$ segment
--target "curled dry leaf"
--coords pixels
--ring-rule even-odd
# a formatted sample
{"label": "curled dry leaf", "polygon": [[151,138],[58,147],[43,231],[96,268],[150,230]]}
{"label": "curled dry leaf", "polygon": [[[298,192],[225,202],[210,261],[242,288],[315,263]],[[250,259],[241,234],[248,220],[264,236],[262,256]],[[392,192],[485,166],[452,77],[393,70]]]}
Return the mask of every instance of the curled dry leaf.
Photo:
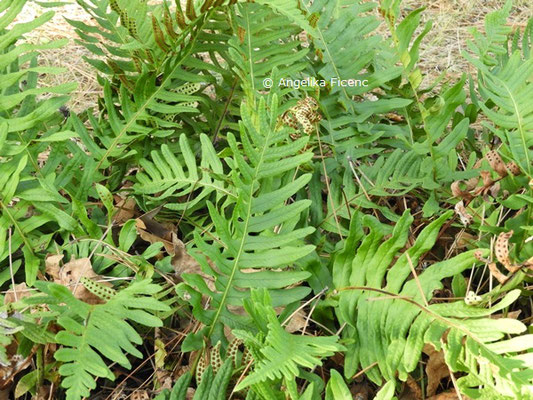
{"label": "curled dry leaf", "polygon": [[422,391],[419,385],[414,378],[409,375],[405,383],[404,390],[400,397],[400,400],[422,400]]}
{"label": "curled dry leaf", "polygon": [[131,393],[130,398],[132,400],[149,400],[150,398],[150,396],[146,390],[142,390],[138,389]]}
{"label": "curled dry leaf", "polygon": [[456,204],[454,208],[456,213],[459,217],[463,225],[467,226],[473,222],[473,217],[467,212],[463,202],[463,199]]}
{"label": "curled dry leaf", "polygon": [[504,177],[508,175],[508,172],[506,166],[501,157],[495,150],[490,150],[485,156],[486,159],[491,167],[500,177]]}
{"label": "curled dry leaf", "polygon": [[26,357],[24,357],[17,353],[18,345],[14,342],[13,342],[6,347],[6,353],[9,361],[8,365],[0,364],[0,390],[2,390],[10,387],[16,375],[23,370],[27,368],[30,364],[33,356],[33,351]]}
{"label": "curled dry leaf", "polygon": [[511,172],[512,175],[517,176],[521,174],[521,171],[518,165],[514,162],[510,162],[506,164],[507,169]]}
{"label": "curled dry leaf", "polygon": [[[494,180],[492,179],[490,171],[480,171],[480,176],[472,178],[466,181],[456,181],[451,184],[451,190],[454,197],[459,198],[468,202],[480,195],[486,196],[489,192],[494,198],[498,195],[500,188],[498,181],[507,176],[510,171],[512,175],[520,175],[521,171],[517,164],[513,162],[505,164],[500,156],[496,151],[492,150],[485,155],[484,159],[486,159],[490,166],[498,175],[500,179]],[[476,169],[481,167],[482,159],[477,161],[474,167]],[[477,187],[480,179],[481,176],[483,184],[481,187]]]}
{"label": "curled dry leaf", "polygon": [[[196,273],[202,277],[210,290],[215,290],[215,282],[213,277],[208,275],[202,271],[200,264],[187,252],[184,243],[179,239],[175,233],[172,233],[171,237],[172,237],[173,250],[171,254],[172,258],[171,262],[174,268],[175,274],[179,276],[184,273]],[[208,260],[209,265],[214,268],[213,263]]]}
{"label": "curled dry leaf", "polygon": [[495,244],[495,254],[498,261],[507,269],[511,272],[511,261],[509,257],[509,241],[513,234],[512,230],[508,232],[503,232],[499,234]]}
{"label": "curled dry leaf", "polygon": [[168,254],[173,255],[174,246],[171,241],[171,231],[161,224],[156,221],[147,219],[143,219],[143,217],[136,218],[136,228],[139,235],[141,239],[152,244],[157,243],[162,243],[165,249]]}
{"label": "curled dry leaf", "polygon": [[[469,192],[475,188],[477,184],[477,179],[475,183],[473,186],[468,184],[468,182],[460,181],[456,181],[451,184],[451,188],[452,194],[454,197],[469,201],[474,197]],[[466,186],[464,190],[460,188],[462,184]]]}
{"label": "curled dry leaf", "polygon": [[494,278],[498,280],[498,282],[502,284],[507,281],[508,277],[502,273],[500,271],[496,265],[496,263],[489,263],[488,266],[491,274]]}
{"label": "curled dry leaf", "polygon": [[442,350],[438,352],[431,344],[426,344],[423,349],[423,352],[428,355],[429,359],[426,365],[426,372],[428,379],[426,391],[426,396],[431,396],[435,395],[439,386],[440,382],[444,378],[449,377],[449,370],[445,362],[444,354]]}
{"label": "curled dry leaf", "polygon": [[[489,189],[495,182],[491,177],[491,175],[489,171],[480,171],[480,176],[481,176],[484,188]],[[487,190],[483,190],[482,193],[485,194]]]}
{"label": "curled dry leaf", "polygon": [[482,250],[476,250],[474,253],[474,257],[478,260],[484,262],[489,263],[490,261],[482,256],[483,253]]}

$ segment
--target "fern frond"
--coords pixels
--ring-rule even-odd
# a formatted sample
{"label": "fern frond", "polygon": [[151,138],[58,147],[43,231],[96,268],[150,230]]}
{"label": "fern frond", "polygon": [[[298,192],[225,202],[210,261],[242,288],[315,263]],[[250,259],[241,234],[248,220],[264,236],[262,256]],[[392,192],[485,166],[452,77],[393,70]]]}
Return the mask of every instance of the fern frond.
{"label": "fern frond", "polygon": [[299,375],[299,368],[305,368],[312,369],[322,364],[322,358],[328,357],[339,351],[346,350],[338,342],[338,336],[319,337],[291,334],[286,331],[278,320],[272,305],[271,299],[267,292],[254,291],[250,300],[246,300],[247,311],[260,320],[260,325],[266,325],[264,331],[256,337],[250,337],[250,333],[246,331],[233,330],[235,335],[245,341],[246,345],[254,348],[254,353],[258,354],[255,360],[254,371],[239,383],[235,390],[239,390],[267,381],[272,382],[282,378],[287,382],[293,382],[295,377]]}
{"label": "fern frond", "polygon": [[56,334],[56,342],[64,346],[55,352],[55,358],[63,363],[58,372],[65,377],[62,382],[62,386],[67,389],[67,399],[79,399],[90,396],[90,391],[96,387],[95,378],[104,377],[113,380],[114,376],[104,361],[103,356],[127,368],[132,367],[126,355],[127,354],[142,358],[142,354],[134,346],[142,343],[142,339],[128,320],[148,327],[162,326],[162,321],[153,314],[162,311],[169,311],[169,307],[152,297],[162,289],[149,280],[135,282],[111,296],[104,304],[90,305],[76,299],[65,286],[42,281],[35,282],[35,286],[46,296],[38,296],[32,301],[49,304],[51,309],[60,315],[56,322],[65,329]]}
{"label": "fern frond", "polygon": [[[215,279],[215,288],[209,288],[199,276],[183,274],[185,285],[178,286],[178,293],[191,299],[196,317],[209,327],[208,336],[217,333],[212,339],[214,343],[221,339],[221,322],[233,328],[246,325],[246,318],[230,311],[242,305],[250,288],[266,288],[275,292],[276,306],[287,304],[300,299],[308,293],[308,289],[301,287],[286,288],[310,276],[307,272],[289,269],[293,263],[311,252],[314,247],[302,244],[302,239],[314,230],[313,228],[296,228],[301,213],[310,206],[308,200],[290,201],[291,197],[309,181],[310,175],[303,175],[294,180],[298,167],[311,159],[313,153],[307,152],[295,155],[303,149],[307,139],[302,139],[295,143],[287,144],[288,130],[276,130],[277,116],[277,100],[275,95],[267,112],[265,100],[261,100],[257,112],[246,105],[242,106],[243,120],[240,125],[240,144],[232,133],[227,135],[232,155],[225,160],[231,169],[230,178],[239,188],[237,201],[219,210],[208,202],[209,213],[215,228],[208,236],[194,232],[195,258],[201,263],[203,271]],[[199,301],[200,293],[211,298],[210,309],[204,310]]]}
{"label": "fern frond", "polygon": [[[68,201],[59,194],[56,177],[58,164],[69,164],[61,143],[74,136],[73,132],[61,131],[59,109],[67,100],[67,96],[52,96],[46,100],[38,100],[39,96],[45,94],[67,94],[76,87],[75,83],[39,88],[38,79],[39,74],[60,74],[63,69],[38,66],[37,59],[38,51],[62,47],[67,41],[58,41],[43,45],[23,43],[23,35],[40,26],[52,18],[54,12],[48,12],[27,23],[12,23],[26,2],[25,0],[1,2],[5,13],[0,17],[0,72],[1,79],[0,92],[0,183],[0,262],[3,270],[7,267],[6,260],[9,255],[15,255],[15,261],[23,257],[27,285],[31,285],[35,279],[40,261],[37,251],[47,247],[53,234],[42,229],[47,223],[62,230],[72,231],[76,229],[75,220],[64,210]],[[43,166],[38,164],[38,155],[47,150],[49,145],[47,137],[52,142],[57,142],[56,157]],[[74,178],[74,173],[68,174],[64,169],[60,176],[66,184]],[[27,212],[35,209],[29,218]]]}
{"label": "fern frond", "polygon": [[531,106],[530,95],[533,85],[530,78],[533,73],[533,57],[528,50],[529,46],[527,41],[528,29],[524,32],[524,42],[525,48],[523,53],[514,46],[511,46],[512,54],[508,55],[508,42],[512,28],[505,25],[512,5],[508,0],[504,8],[489,14],[486,18],[485,25],[487,32],[486,37],[475,30],[474,40],[468,43],[473,55],[463,52],[465,58],[478,68],[480,77],[479,82],[479,91],[484,102],[479,104],[483,111],[495,126],[495,132],[505,144],[506,150],[527,176],[533,177],[532,163],[533,157],[533,110]]}
{"label": "fern frond", "polygon": [[[291,24],[291,20],[283,15],[277,15],[268,8],[260,4],[248,3],[242,3],[237,9],[233,28],[238,34],[227,42],[230,46],[229,54],[235,65],[234,70],[239,77],[244,91],[249,101],[253,99],[256,91],[264,90],[263,80],[270,77],[273,70],[278,69],[278,76],[289,79],[294,77],[306,67],[302,61],[309,51],[300,47],[301,42],[291,38],[299,32],[298,28]],[[264,2],[272,7],[274,2]]]}
{"label": "fern frond", "polygon": [[[516,351],[527,350],[531,345],[522,340],[514,352],[511,345],[501,355],[492,350],[498,348],[499,341],[507,334],[520,334],[527,328],[517,320],[492,320],[484,317],[511,304],[517,297],[518,291],[511,292],[497,304],[488,309],[467,305],[461,301],[445,304],[430,304],[434,291],[443,287],[442,280],[461,273],[478,262],[471,251],[432,265],[415,278],[407,279],[411,273],[411,265],[416,266],[421,255],[427,252],[434,244],[440,228],[450,216],[450,212],[436,219],[421,232],[412,247],[400,254],[399,250],[405,245],[412,217],[406,212],[398,221],[389,240],[382,241],[387,231],[372,217],[354,217],[344,249],[336,258],[334,266],[334,283],[339,292],[338,317],[350,326],[345,335],[357,339],[346,354],[345,376],[352,376],[360,365],[363,369],[377,363],[376,367],[370,368],[366,375],[379,385],[383,379],[394,380],[396,375],[403,380],[415,369],[420,358],[424,343],[430,343],[437,349],[444,348],[447,361],[452,371],[463,371],[475,375],[464,379],[464,386],[472,390],[475,381],[484,388],[476,393],[499,393],[495,387],[505,387],[505,391],[518,396],[528,389],[526,366],[513,359]],[[494,374],[476,374],[482,368],[492,369]],[[363,225],[371,230],[367,236],[363,235]],[[489,363],[484,366],[480,358],[485,358]],[[355,251],[355,257],[348,256]],[[442,338],[447,331],[447,339]]]}
{"label": "fern frond", "polygon": [[[228,189],[226,183],[219,178],[224,174],[222,163],[218,157],[209,138],[205,134],[200,135],[201,149],[202,155],[200,165],[197,165],[195,156],[185,135],[183,134],[178,138],[181,152],[179,156],[171,151],[167,145],[163,145],[160,150],[151,152],[151,161],[143,159],[139,162],[144,171],[136,175],[137,182],[133,188],[137,194],[148,197],[146,204],[153,208],[165,201],[165,208],[177,211],[186,210],[192,213],[198,204],[204,206],[211,193],[215,192],[216,196],[213,202],[218,203],[219,199],[226,196],[236,201],[237,196],[232,189]],[[157,197],[152,197],[157,193]]]}
{"label": "fern frond", "polygon": [[[339,86],[332,87],[331,93],[324,97],[322,104],[325,111],[329,126],[327,127],[331,134],[335,132],[338,137],[355,135],[354,123],[362,123],[372,115],[359,107],[364,104],[357,101],[356,97],[383,85],[401,75],[403,69],[390,63],[381,62],[376,55],[379,48],[385,50],[385,45],[380,36],[373,33],[380,23],[370,12],[376,5],[372,3],[348,2],[342,8],[339,3],[325,0],[311,2],[303,1],[302,6],[308,15],[315,15],[319,18],[316,24],[315,33],[312,40],[318,54],[317,67],[318,73],[327,81],[334,79],[358,79],[367,81],[367,85],[347,87]],[[377,109],[384,113],[410,104],[412,100],[399,98],[381,99],[371,104]],[[357,42],[357,46],[352,45]]]}

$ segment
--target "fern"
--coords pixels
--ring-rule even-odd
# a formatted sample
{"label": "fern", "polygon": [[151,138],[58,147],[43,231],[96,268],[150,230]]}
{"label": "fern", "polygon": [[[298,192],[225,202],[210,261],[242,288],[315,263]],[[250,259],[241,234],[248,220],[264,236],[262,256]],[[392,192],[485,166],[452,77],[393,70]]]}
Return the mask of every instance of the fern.
{"label": "fern", "polygon": [[[529,78],[533,72],[533,58],[528,50],[529,46],[526,40],[523,54],[514,45],[512,54],[507,55],[507,42],[511,29],[505,25],[512,3],[508,1],[503,9],[488,15],[485,22],[487,37],[474,30],[474,41],[469,43],[469,47],[473,54],[462,53],[479,70],[479,91],[483,101],[479,105],[488,118],[495,124],[494,131],[505,144],[506,150],[527,176],[532,177],[531,163],[533,159],[533,114],[528,99],[533,86]],[[523,39],[527,39],[527,30]]]}
{"label": "fern", "polygon": [[[46,93],[67,94],[76,87],[75,83],[46,87],[38,87],[38,74],[60,74],[61,69],[37,66],[37,51],[56,48],[64,45],[65,41],[52,42],[45,45],[22,44],[24,34],[52,19],[53,12],[48,12],[27,23],[13,24],[9,29],[5,29],[15,18],[26,2],[22,0],[1,2],[5,12],[0,18],[0,72],[2,79],[0,86],[0,183],[0,260],[2,272],[6,271],[9,252],[16,259],[24,258],[25,280],[30,286],[35,280],[39,264],[38,250],[47,247],[55,230],[76,231],[76,222],[65,210],[69,202],[59,194],[58,185],[61,180],[66,185],[75,180],[75,171],[62,170],[58,176],[56,170],[59,164],[68,165],[72,163],[65,154],[63,142],[75,136],[73,132],[62,130],[59,108],[67,101],[67,96],[53,96],[45,100],[37,100],[38,96]],[[42,165],[38,164],[38,155],[47,150],[50,142],[56,144],[52,159]],[[36,210],[29,219],[28,212],[32,208]],[[52,230],[42,229],[47,225],[55,226]],[[82,152],[79,148],[76,154],[81,157]],[[16,262],[17,269],[22,264]]]}
{"label": "fern", "polygon": [[[230,39],[228,43],[230,45],[229,54],[235,65],[233,68],[240,80],[248,101],[253,101],[255,92],[263,90],[263,80],[270,77],[273,70],[277,70],[280,77],[289,78],[294,77],[305,68],[304,57],[309,53],[307,49],[300,48],[300,42],[291,38],[299,32],[298,28],[292,25],[289,18],[274,13],[269,9],[259,4],[245,3],[239,6],[235,15],[233,31],[237,33],[237,37]],[[277,2],[264,2],[272,6]],[[290,87],[284,91],[290,91]]]}
{"label": "fern", "polygon": [[[207,203],[210,216],[214,224],[214,231],[207,235],[194,234],[195,258],[200,262],[205,273],[215,278],[215,290],[209,289],[200,276],[183,274],[185,284],[178,286],[179,294],[191,299],[196,318],[209,327],[208,336],[217,333],[212,339],[215,343],[222,338],[221,323],[233,327],[244,327],[247,319],[232,312],[230,308],[242,306],[242,301],[248,296],[247,289],[261,287],[275,291],[276,306],[287,304],[300,299],[308,293],[308,289],[302,287],[286,288],[310,276],[307,272],[288,269],[293,263],[313,251],[313,246],[302,245],[302,239],[312,232],[313,228],[299,228],[295,226],[301,214],[309,205],[309,200],[300,200],[287,205],[288,200],[309,181],[310,175],[303,175],[294,180],[296,168],[310,160],[312,154],[308,152],[296,155],[305,146],[306,138],[286,145],[288,130],[276,130],[277,112],[277,100],[274,96],[267,113],[265,102],[261,100],[257,112],[244,104],[242,110],[243,120],[240,125],[241,145],[232,134],[227,135],[232,155],[225,160],[231,169],[230,178],[239,188],[237,201],[218,211],[212,203]],[[202,294],[211,298],[210,309],[204,310],[200,302]]]}
{"label": "fern", "polygon": [[[451,215],[447,212],[430,224],[419,234],[415,243],[401,255],[397,253],[405,244],[412,217],[406,212],[395,226],[390,238],[383,242],[383,238],[389,231],[371,217],[354,216],[344,248],[335,258],[333,274],[335,286],[339,292],[338,317],[349,325],[344,336],[356,339],[346,354],[345,376],[352,376],[359,366],[368,369],[366,376],[379,385],[383,379],[392,380],[398,375],[401,380],[405,380],[408,373],[416,369],[424,343],[430,343],[437,349],[444,349],[447,362],[452,371],[465,371],[468,375],[458,380],[464,393],[474,398],[482,395],[527,397],[531,386],[526,364],[514,359],[515,353],[529,349],[528,335],[516,338],[517,347],[512,347],[512,341],[500,340],[507,334],[516,334],[524,332],[526,328],[521,322],[510,319],[494,320],[483,318],[509,305],[517,298],[519,291],[512,291],[497,304],[488,309],[469,306],[461,301],[443,305],[430,303],[434,291],[443,287],[442,280],[461,273],[477,263],[472,250],[450,259],[433,264],[415,278],[407,279],[411,271],[410,262],[415,268],[421,255],[430,250],[435,242],[439,229]],[[364,236],[362,227],[369,227],[369,234]],[[491,297],[490,293],[485,296],[486,301]],[[442,336],[448,331],[446,341]],[[370,301],[373,297],[382,301]]]}
{"label": "fern", "polygon": [[67,399],[79,399],[90,395],[90,390],[96,387],[95,378],[102,377],[113,380],[114,375],[104,361],[102,355],[128,369],[132,366],[125,354],[142,357],[141,353],[134,346],[142,343],[142,339],[127,320],[149,327],[161,326],[163,322],[153,314],[159,311],[168,311],[169,307],[152,297],[160,291],[160,287],[149,280],[136,281],[126,288],[114,293],[105,293],[97,289],[99,284],[93,283],[89,286],[107,300],[104,304],[90,305],[76,299],[66,287],[56,284],[40,281],[34,284],[44,294],[28,299],[27,302],[35,304],[48,304],[51,310],[58,315],[57,323],[65,329],[56,334],[56,342],[64,346],[55,352],[55,359],[63,363],[58,372],[63,376],[62,385],[67,391]]}
{"label": "fern", "polygon": [[[171,152],[168,146],[163,145],[160,150],[151,152],[151,161],[143,159],[139,162],[144,171],[136,175],[137,182],[134,186],[135,192],[148,198],[146,205],[151,208],[164,202],[166,208],[177,211],[186,210],[190,213],[198,207],[205,207],[205,202],[214,191],[216,195],[215,200],[227,196],[235,201],[237,197],[233,189],[228,190],[228,184],[221,179],[224,173],[222,164],[211,143],[206,135],[200,135],[202,154],[202,161],[197,166],[195,156],[185,135],[181,135],[179,140],[181,153],[181,158]],[[152,196],[159,193],[157,197]]]}
{"label": "fern", "polygon": [[[376,5],[372,3],[360,4],[354,1],[336,2],[321,0],[312,2],[304,1],[301,6],[309,14],[317,19],[313,41],[318,56],[316,68],[321,77],[329,81],[333,78],[368,80],[368,86],[350,87],[332,87],[330,95],[324,95],[323,108],[327,122],[326,127],[332,138],[333,144],[345,137],[353,136],[356,132],[355,124],[364,122],[371,114],[360,108],[365,104],[357,101],[359,96],[388,82],[399,76],[402,70],[391,63],[383,63],[376,55],[378,49],[386,50],[385,44],[378,35],[372,34],[380,23],[370,12]],[[387,112],[410,104],[411,100],[398,98],[379,100],[371,104],[378,112]]]}
{"label": "fern", "polygon": [[259,383],[273,382],[282,378],[289,387],[294,384],[295,377],[299,375],[299,368],[306,368],[313,369],[318,366],[322,365],[321,359],[332,355],[337,352],[345,349],[337,343],[338,338],[334,336],[328,337],[318,337],[290,334],[283,328],[277,318],[268,292],[254,291],[250,300],[246,300],[245,306],[249,314],[254,316],[255,322],[262,329],[258,335],[254,337],[249,332],[236,330],[232,331],[236,336],[244,340],[247,347],[252,348],[252,353],[256,355],[254,371],[239,383],[235,390],[240,390],[249,386],[253,386]]}
{"label": "fern", "polygon": [[[227,388],[232,376],[233,368],[231,359],[227,359],[218,371],[215,373],[210,365],[203,374],[201,381],[196,389],[192,400],[223,400],[227,399]],[[156,397],[155,400],[185,400],[187,397],[187,389],[191,379],[191,375],[188,372],[178,379],[171,391],[165,390]]]}

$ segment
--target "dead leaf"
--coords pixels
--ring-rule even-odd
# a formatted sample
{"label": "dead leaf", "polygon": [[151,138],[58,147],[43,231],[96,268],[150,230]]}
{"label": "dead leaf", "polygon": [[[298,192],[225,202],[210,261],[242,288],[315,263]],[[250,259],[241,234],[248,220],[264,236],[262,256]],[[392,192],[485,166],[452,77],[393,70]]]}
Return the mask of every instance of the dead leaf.
{"label": "dead leaf", "polygon": [[14,303],[15,302],[25,297],[27,297],[31,296],[32,292],[32,290],[27,287],[26,283],[19,283],[21,284],[17,284],[12,288],[7,291],[4,298],[4,304]]}
{"label": "dead leaf", "polygon": [[[451,188],[452,194],[454,197],[469,201],[474,197],[468,192],[474,188],[469,188],[468,184],[465,190],[461,189],[461,184],[465,183],[462,181],[456,181],[451,184]],[[476,184],[477,186],[477,182],[476,180]]]}
{"label": "dead leaf", "polygon": [[[445,392],[426,398],[426,400],[459,400],[459,398],[456,392],[454,391],[447,391],[449,392]],[[466,400],[467,398],[463,396],[463,399]]]}
{"label": "dead leaf", "polygon": [[146,390],[142,390],[138,389],[131,393],[130,398],[132,400],[148,400],[151,398]]}
{"label": "dead leaf", "polygon": [[[514,175],[519,175],[522,173],[516,163],[512,162],[505,164],[500,156],[496,151],[492,150],[487,153],[484,158],[488,162],[490,166],[499,176],[498,180],[493,180],[490,171],[479,171],[480,176],[471,178],[467,181],[457,181],[452,183],[451,186],[452,195],[463,200],[468,204],[471,200],[480,195],[485,196],[490,193],[492,197],[496,197],[498,195],[500,188],[499,181],[508,175],[510,171]],[[479,159],[475,164],[473,168],[476,169],[480,168],[482,163],[483,159]],[[481,178],[483,182],[483,186],[477,187],[480,179]],[[466,186],[463,190],[461,186]]]}
{"label": "dead leaf", "polygon": [[444,353],[441,351],[437,351],[431,344],[426,344],[423,349],[423,352],[428,355],[429,359],[426,365],[426,374],[428,378],[428,381],[426,389],[426,395],[431,396],[435,395],[440,384],[440,381],[444,378],[449,377],[449,370],[445,362]]}
{"label": "dead leaf", "polygon": [[115,198],[119,197],[117,202],[115,206],[118,210],[113,217],[113,222],[118,225],[122,225],[129,220],[134,218],[135,214],[135,209],[136,203],[135,199],[130,197],[128,198],[123,198],[117,195]]}
{"label": "dead leaf", "polygon": [[495,150],[490,150],[485,156],[488,162],[491,167],[500,177],[504,177],[508,175],[508,172],[506,166],[503,161],[501,157]]}
{"label": "dead leaf", "polygon": [[494,278],[498,280],[498,282],[502,284],[506,282],[508,278],[507,276],[500,272],[500,271],[496,265],[496,263],[489,263],[488,266],[491,274]]}
{"label": "dead leaf", "polygon": [[9,361],[8,365],[0,364],[0,390],[6,389],[11,386],[13,380],[18,373],[25,369],[30,365],[34,352],[33,350],[27,357],[23,357],[23,356],[17,353],[18,344],[14,341],[6,347],[6,353]]}
{"label": "dead leaf", "polygon": [[495,181],[491,178],[491,173],[488,171],[480,171],[480,175],[482,179],[483,185],[484,187],[482,191],[483,193],[493,185]]}
{"label": "dead leaf", "polygon": [[422,400],[422,392],[420,387],[414,378],[413,378],[409,375],[406,382],[402,393],[400,397],[400,400]]}
{"label": "dead leaf", "polygon": [[[200,275],[204,280],[210,290],[215,291],[215,281],[213,277],[205,273],[198,262],[186,251],[185,244],[179,239],[175,233],[171,233],[171,237],[173,249],[171,254],[172,258],[171,262],[174,268],[175,273],[178,277],[185,273],[194,273]],[[208,264],[213,268],[216,269],[211,261],[207,260]]]}
{"label": "dead leaf", "polygon": [[46,257],[45,262],[45,270],[46,272],[53,280],[55,282],[59,280],[60,262],[63,260],[64,256],[63,254],[53,254],[55,255],[50,255]]}
{"label": "dead leaf", "polygon": [[508,232],[503,232],[499,234],[497,239],[495,243],[495,254],[497,259],[504,267],[510,271],[511,263],[509,256],[509,241],[513,234],[512,230]]}
{"label": "dead leaf", "polygon": [[459,217],[463,225],[467,226],[473,222],[473,217],[467,212],[463,202],[463,199],[456,204],[454,208],[456,213]]}
{"label": "dead leaf", "polygon": [[140,218],[136,218],[136,228],[139,235],[141,239],[152,244],[157,243],[162,243],[165,249],[168,254],[172,255],[173,251],[173,245],[170,239],[170,232],[166,230],[162,230],[154,227],[157,226],[153,224],[149,224],[153,230],[158,232],[158,234],[152,233],[149,229],[146,223]]}
{"label": "dead leaf", "polygon": [[514,175],[517,176],[521,174],[521,171],[518,165],[514,162],[510,162],[506,164],[506,168]]}
{"label": "dead leaf", "polygon": [[[101,298],[95,295],[85,288],[81,281],[84,277],[96,281],[101,280],[101,276],[97,275],[93,270],[91,262],[89,258],[76,259],[72,257],[71,261],[61,267],[59,271],[59,279],[55,282],[68,287],[75,297],[89,304],[99,304],[103,302]],[[109,282],[102,282],[101,284],[108,287],[112,286]]]}

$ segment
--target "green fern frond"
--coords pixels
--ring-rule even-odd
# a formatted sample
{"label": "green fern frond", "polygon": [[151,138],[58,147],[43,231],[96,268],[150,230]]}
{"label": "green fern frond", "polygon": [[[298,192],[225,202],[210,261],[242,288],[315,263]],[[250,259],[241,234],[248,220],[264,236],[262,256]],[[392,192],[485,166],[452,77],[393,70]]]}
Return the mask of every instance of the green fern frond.
{"label": "green fern frond", "polygon": [[346,350],[338,342],[338,336],[319,337],[291,334],[283,328],[277,318],[268,292],[254,291],[250,300],[246,300],[246,310],[257,319],[260,327],[266,325],[263,332],[254,337],[247,331],[233,330],[234,334],[245,342],[248,347],[252,347],[257,355],[254,364],[254,371],[240,382],[234,390],[241,390],[249,386],[253,386],[259,383],[273,382],[282,378],[288,384],[294,382],[295,377],[299,375],[299,368],[305,368],[312,369],[323,364],[322,359],[332,355],[336,352]]}
{"label": "green fern frond", "polygon": [[[242,306],[242,301],[247,298],[249,289],[261,287],[269,289],[275,293],[276,306],[283,305],[299,300],[308,293],[308,289],[303,287],[286,288],[310,276],[307,272],[289,269],[293,263],[313,251],[313,246],[303,245],[302,239],[312,232],[313,228],[300,228],[296,226],[301,214],[310,205],[308,200],[290,201],[291,197],[301,189],[310,179],[309,175],[296,176],[297,168],[312,158],[312,152],[298,153],[305,147],[306,138],[287,144],[288,130],[276,130],[277,118],[277,100],[275,95],[267,112],[265,100],[262,100],[257,111],[246,105],[242,106],[243,120],[240,125],[240,144],[232,133],[227,135],[232,155],[225,160],[231,170],[229,177],[239,189],[237,201],[218,210],[211,202],[207,203],[210,216],[214,224],[214,230],[207,235],[194,232],[195,249],[193,254],[200,263],[204,272],[215,279],[215,289],[210,289],[199,275],[182,274],[186,284],[178,286],[179,294],[190,299],[194,309],[195,316],[209,327],[208,337],[216,332],[217,336],[211,338],[214,344],[221,339],[221,322],[233,328],[246,325],[246,318],[231,311],[231,308]],[[200,304],[200,293],[211,298],[210,309],[206,310]]]}
{"label": "green fern frond", "polygon": [[[464,371],[470,374],[464,380],[465,393],[502,393],[501,386],[505,387],[505,391],[519,396],[529,389],[527,369],[526,365],[514,360],[516,353],[532,347],[523,339],[515,350],[511,346],[505,347],[501,355],[492,350],[498,347],[501,340],[506,334],[518,334],[524,332],[526,328],[521,322],[509,319],[495,320],[484,318],[512,303],[519,293],[515,291],[511,292],[498,303],[487,309],[467,305],[461,301],[445,304],[430,304],[434,291],[443,287],[442,280],[461,273],[479,262],[471,251],[432,265],[415,278],[407,279],[411,273],[411,264],[415,269],[421,256],[433,247],[440,228],[451,215],[449,211],[431,223],[421,232],[413,245],[406,252],[398,253],[405,245],[412,217],[406,212],[396,224],[389,239],[382,241],[388,231],[372,217],[354,217],[344,249],[336,256],[333,270],[335,287],[339,290],[338,317],[349,325],[344,336],[356,339],[346,354],[345,376],[352,376],[359,367],[368,368],[367,376],[378,385],[383,379],[394,380],[397,375],[403,380],[415,369],[420,358],[424,343],[430,343],[437,349],[444,348],[447,361],[452,371]],[[493,374],[476,374],[482,368],[493,369]],[[364,236],[363,227],[369,227],[369,233]],[[481,358],[487,359],[488,365],[482,366]],[[477,385],[483,385],[483,389],[472,389]],[[442,338],[447,331],[447,340]],[[371,301],[376,298],[382,301]]]}
{"label": "green fern frond", "polygon": [[153,297],[162,289],[158,285],[152,284],[150,280],[136,281],[115,294],[107,293],[109,299],[104,304],[90,305],[76,299],[65,286],[42,281],[35,282],[35,286],[45,295],[36,297],[31,301],[50,305],[51,310],[60,315],[56,322],[65,329],[56,334],[56,342],[64,346],[55,352],[55,359],[63,363],[58,372],[63,376],[62,386],[67,389],[67,399],[79,399],[90,396],[90,391],[96,387],[95,378],[104,377],[113,380],[114,376],[102,357],[118,363],[126,368],[132,367],[126,355],[127,354],[142,358],[142,354],[134,346],[142,343],[142,339],[128,320],[147,327],[157,327],[162,325],[161,320],[153,314],[157,312],[169,311],[169,307]]}
{"label": "green fern frond", "polygon": [[[151,152],[151,161],[143,158],[140,162],[143,172],[136,174],[137,183],[133,187],[137,194],[148,197],[147,204],[154,207],[164,202],[166,208],[177,211],[187,210],[189,212],[193,212],[197,206],[205,206],[205,202],[210,198],[213,191],[216,196],[213,200],[216,204],[221,197],[228,197],[235,201],[237,197],[232,188],[228,190],[226,182],[215,177],[224,175],[222,163],[218,157],[209,138],[205,134],[200,135],[201,151],[201,160],[198,166],[196,161],[195,156],[185,135],[183,134],[179,137],[180,155],[172,152],[167,145],[163,145],[160,150]],[[157,193],[158,197],[152,197]]]}
{"label": "green fern frond", "polygon": [[[309,50],[300,47],[300,41],[291,38],[301,31],[295,26],[291,24],[291,20],[285,16],[276,14],[269,8],[259,4],[243,3],[236,9],[233,30],[238,34],[227,42],[230,46],[229,53],[235,66],[233,68],[240,79],[244,91],[249,101],[253,100],[256,91],[264,90],[263,80],[270,77],[273,70],[277,68],[279,77],[283,77],[287,79],[296,78],[305,67],[305,63],[302,62]],[[271,6],[272,2],[263,2]],[[281,92],[289,92],[290,88]]]}
{"label": "green fern frond", "polygon": [[533,111],[530,106],[530,95],[533,85],[530,78],[533,73],[533,57],[529,51],[528,36],[532,25],[528,24],[528,28],[524,33],[524,53],[514,46],[512,53],[508,55],[508,41],[511,35],[511,28],[505,25],[512,5],[512,1],[507,1],[505,7],[488,15],[485,22],[487,32],[486,36],[475,31],[474,40],[469,43],[469,47],[473,54],[462,52],[465,58],[478,68],[480,77],[478,87],[484,103],[480,102],[479,106],[495,126],[495,132],[505,144],[505,150],[509,153],[525,174],[531,178],[533,174],[532,166],[533,154]]}
{"label": "green fern frond", "polygon": [[[42,94],[67,94],[76,87],[75,83],[44,87],[38,85],[39,74],[59,74],[63,69],[38,66],[37,59],[38,51],[62,47],[67,41],[57,41],[42,45],[24,43],[23,35],[52,19],[53,12],[48,12],[27,23],[12,23],[27,1],[2,1],[4,13],[0,18],[0,74],[1,78],[0,91],[0,201],[0,263],[3,274],[7,265],[7,257],[15,255],[15,261],[23,257],[27,285],[31,285],[35,280],[40,262],[38,251],[47,247],[52,237],[52,233],[40,230],[47,224],[69,231],[76,230],[75,220],[65,211],[69,202],[59,194],[57,176],[58,172],[66,185],[74,179],[74,174],[56,170],[59,164],[69,165],[68,158],[64,151],[64,143],[76,135],[71,131],[61,131],[59,108],[67,101],[67,96],[52,96],[45,100],[38,100]],[[38,155],[47,150],[50,143],[55,143],[54,159],[39,166]],[[28,211],[35,209],[30,218]]]}
{"label": "green fern frond", "polygon": [[[355,134],[354,123],[362,123],[372,115],[359,107],[364,104],[357,101],[357,97],[390,81],[401,75],[402,68],[394,66],[389,62],[385,63],[377,58],[378,49],[385,50],[385,44],[379,35],[372,34],[380,24],[371,12],[375,5],[371,3],[348,2],[342,9],[339,3],[326,0],[312,1],[303,1],[302,6],[308,15],[319,15],[312,42],[315,46],[318,58],[316,67],[320,76],[329,81],[335,78],[340,79],[354,79],[367,80],[367,85],[349,87],[337,86],[331,88],[331,93],[323,98],[322,105],[328,121],[327,127],[331,134],[335,131],[337,137],[341,137]],[[410,99],[395,98],[379,100],[371,104],[383,113],[411,104]],[[357,46],[352,45],[357,42]],[[386,51],[381,52],[385,55]]]}

